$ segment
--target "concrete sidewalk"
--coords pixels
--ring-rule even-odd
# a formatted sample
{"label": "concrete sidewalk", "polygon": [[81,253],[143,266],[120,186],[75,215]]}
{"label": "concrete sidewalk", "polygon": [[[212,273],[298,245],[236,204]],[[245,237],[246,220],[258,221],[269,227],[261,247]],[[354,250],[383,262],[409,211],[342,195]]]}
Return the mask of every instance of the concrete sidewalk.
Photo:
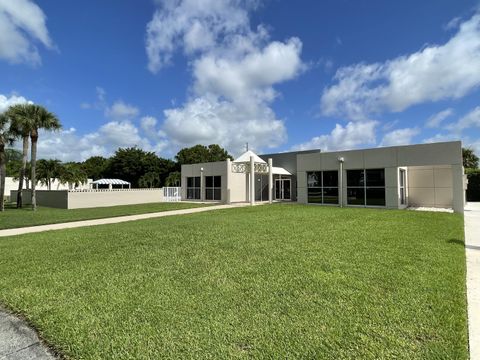
{"label": "concrete sidewalk", "polygon": [[146,219],[170,216],[197,213],[221,209],[225,209],[249,206],[249,203],[236,203],[228,205],[217,205],[195,208],[150,213],[115,217],[89,220],[76,221],[56,224],[42,225],[28,227],[9,229],[0,230],[0,237],[2,237],[54,230],[74,228],[118,223]]}
{"label": "concrete sidewalk", "polygon": [[24,321],[0,308],[0,360],[17,360],[24,359],[47,360],[54,360],[55,358],[37,336],[36,332],[29,327]]}
{"label": "concrete sidewalk", "polygon": [[470,203],[466,206],[464,215],[465,225],[465,243],[467,274],[467,291],[468,313],[468,324],[469,338],[470,360],[480,360],[480,203]]}

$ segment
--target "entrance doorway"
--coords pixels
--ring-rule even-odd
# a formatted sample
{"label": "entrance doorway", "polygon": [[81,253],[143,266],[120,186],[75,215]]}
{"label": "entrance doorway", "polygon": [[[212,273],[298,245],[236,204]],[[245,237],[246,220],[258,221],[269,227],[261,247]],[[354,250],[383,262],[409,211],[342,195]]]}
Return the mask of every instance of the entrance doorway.
{"label": "entrance doorway", "polygon": [[275,182],[275,199],[278,200],[291,200],[291,180],[289,179],[276,179]]}

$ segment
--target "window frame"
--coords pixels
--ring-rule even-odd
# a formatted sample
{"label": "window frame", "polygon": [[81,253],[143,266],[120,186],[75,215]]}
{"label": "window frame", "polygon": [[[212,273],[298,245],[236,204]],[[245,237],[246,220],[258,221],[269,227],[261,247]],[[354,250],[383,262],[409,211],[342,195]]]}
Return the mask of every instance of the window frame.
{"label": "window frame", "polygon": [[[186,199],[189,200],[201,200],[201,177],[199,176],[193,176],[191,177],[187,177],[187,182],[186,180],[187,185],[186,190],[187,188],[186,195]],[[192,179],[193,186],[189,186],[189,179]],[[189,196],[189,194],[193,194],[193,196]],[[198,186],[196,186],[197,184],[197,179],[198,181]],[[199,196],[197,198],[196,194],[197,195]]]}
{"label": "window frame", "polygon": [[[205,200],[208,201],[221,201],[222,199],[222,195],[221,191],[222,187],[222,176],[220,175],[208,175],[210,176],[205,176]],[[207,178],[211,178],[211,182],[212,186],[207,186],[208,180],[207,182]],[[208,195],[207,194],[211,191],[212,197],[210,200]],[[220,194],[219,199],[215,196],[217,192]],[[216,180],[220,180],[218,184]]]}
{"label": "window frame", "polygon": [[[348,206],[359,207],[386,208],[386,189],[385,168],[364,168],[362,169],[346,169],[346,190],[347,194],[346,198],[346,202]],[[369,189],[383,189],[384,198],[384,204],[382,205],[374,204],[376,205],[369,205],[367,201],[367,194]],[[383,186],[375,185],[368,185],[368,171],[374,171],[379,170],[383,171]],[[363,204],[355,204],[349,203],[348,193],[350,189],[359,189],[363,191]],[[348,185],[349,176],[348,175],[349,171],[361,171],[363,176],[359,179],[363,179],[363,185]],[[362,183],[362,181],[359,182]]]}
{"label": "window frame", "polygon": [[[326,205],[335,206],[340,206],[339,185],[339,173],[338,169],[334,170],[314,170],[306,172],[307,180],[307,203],[310,204]],[[333,186],[329,185],[324,187],[324,172],[336,172],[337,176],[337,186]],[[336,189],[337,197],[337,202],[335,203],[329,202],[325,202],[325,189]],[[309,186],[308,179],[310,173],[320,173],[319,186]],[[317,189],[320,193],[320,202],[310,202],[309,197],[310,189]]]}

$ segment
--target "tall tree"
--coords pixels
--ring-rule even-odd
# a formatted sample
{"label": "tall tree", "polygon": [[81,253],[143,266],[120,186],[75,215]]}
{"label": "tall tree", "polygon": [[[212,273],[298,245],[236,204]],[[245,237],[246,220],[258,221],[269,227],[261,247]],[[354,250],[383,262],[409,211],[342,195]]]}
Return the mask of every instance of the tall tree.
{"label": "tall tree", "polygon": [[14,135],[10,130],[10,123],[9,119],[5,113],[0,114],[0,211],[4,211],[4,195],[5,189],[6,167],[6,157],[5,146],[10,143],[12,143],[14,139]]}
{"label": "tall tree", "polygon": [[174,171],[169,174],[165,181],[165,186],[167,186],[176,187],[181,186],[181,172],[177,171]]}
{"label": "tall tree", "polygon": [[207,162],[225,161],[225,160],[229,159],[233,160],[233,157],[223,148],[216,144],[212,144],[207,147],[199,144],[189,148],[184,148],[179,151],[175,157],[175,158],[179,165],[200,163]]}
{"label": "tall tree", "polygon": [[462,148],[463,166],[468,169],[477,169],[479,165],[479,157],[475,155],[473,149],[469,148]]}
{"label": "tall tree", "polygon": [[51,159],[47,160],[41,158],[37,163],[37,178],[42,184],[47,186],[48,190],[51,190],[52,180],[56,178],[58,179],[61,173],[63,167],[60,161]]}
{"label": "tall tree", "polygon": [[[149,186],[145,180],[140,183],[140,179],[147,173],[154,173],[156,180],[154,186],[161,186],[170,172],[175,168],[175,163],[170,160],[159,158],[155,153],[143,151],[143,150],[136,147],[130,148],[121,148],[117,150],[114,156],[109,159],[108,167],[105,173],[108,177],[125,180],[131,183],[132,187]],[[154,175],[149,175],[150,179]]]}
{"label": "tall tree", "polygon": [[14,177],[18,177],[22,162],[22,152],[12,148],[7,148],[5,149],[6,161],[6,176]]}
{"label": "tall tree", "polygon": [[81,164],[70,162],[72,163],[67,163],[62,166],[59,176],[59,180],[61,184],[68,184],[69,190],[87,182],[87,177],[86,173]]}
{"label": "tall tree", "polygon": [[24,182],[26,175],[29,144],[29,139],[33,124],[32,120],[29,116],[29,104],[19,104],[12,106],[8,109],[6,114],[11,120],[12,131],[16,134],[15,135],[22,138],[23,147],[22,156],[22,165],[19,172],[18,181],[17,204],[17,208],[21,208],[23,205],[23,193],[22,191]]}
{"label": "tall tree", "polygon": [[14,106],[7,111],[11,116],[15,123],[22,124],[23,126],[19,132],[23,138],[26,130],[29,130],[31,145],[31,180],[32,202],[32,206],[33,210],[36,210],[36,193],[35,189],[36,185],[36,166],[37,146],[40,129],[51,131],[61,129],[61,124],[57,117],[42,106],[34,104],[23,104]]}
{"label": "tall tree", "polygon": [[94,180],[102,179],[105,175],[106,170],[108,166],[108,162],[109,160],[101,156],[94,156],[89,158],[83,162],[82,166],[86,173],[88,177]]}

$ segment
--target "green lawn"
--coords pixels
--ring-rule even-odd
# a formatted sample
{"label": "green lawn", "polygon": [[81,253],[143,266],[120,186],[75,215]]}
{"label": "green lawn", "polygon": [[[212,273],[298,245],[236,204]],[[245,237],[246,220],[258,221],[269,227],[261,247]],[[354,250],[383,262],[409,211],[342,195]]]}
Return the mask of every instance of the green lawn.
{"label": "green lawn", "polygon": [[468,359],[467,342],[463,218],[455,214],[275,204],[218,211],[87,228],[80,228],[0,239],[0,303],[23,315],[37,328],[44,339],[61,353],[76,359],[157,359],[161,358],[194,359],[254,358],[259,359],[377,359],[381,358],[424,359]]}
{"label": "green lawn", "polygon": [[29,205],[21,209],[16,209],[13,204],[9,204],[6,208],[5,212],[0,212],[0,229],[18,228],[30,226],[86,220],[102,218],[122,216],[156,212],[207,206],[206,204],[202,204],[175,202],[167,202],[163,203],[156,203],[118,206],[83,209],[73,209],[69,210],[44,207],[38,207],[37,211],[33,211]]}

